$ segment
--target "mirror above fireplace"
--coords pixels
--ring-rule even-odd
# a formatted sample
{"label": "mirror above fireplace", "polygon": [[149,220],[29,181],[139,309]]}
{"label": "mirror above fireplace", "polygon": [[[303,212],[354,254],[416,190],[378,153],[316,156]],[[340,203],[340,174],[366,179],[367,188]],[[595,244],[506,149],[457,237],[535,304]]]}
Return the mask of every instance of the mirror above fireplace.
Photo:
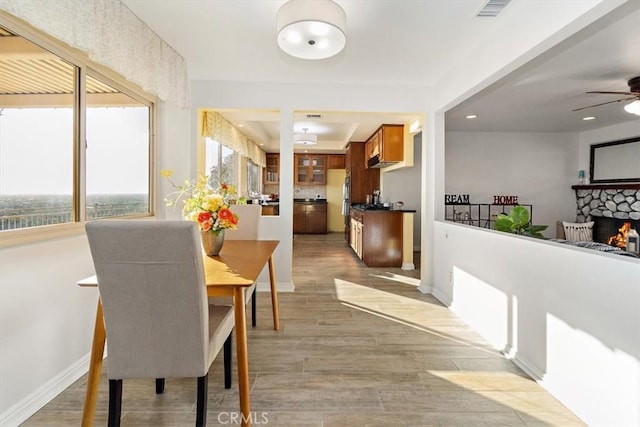
{"label": "mirror above fireplace", "polygon": [[630,182],[640,182],[640,137],[634,137],[634,138],[591,145],[590,156],[590,179],[591,183]]}

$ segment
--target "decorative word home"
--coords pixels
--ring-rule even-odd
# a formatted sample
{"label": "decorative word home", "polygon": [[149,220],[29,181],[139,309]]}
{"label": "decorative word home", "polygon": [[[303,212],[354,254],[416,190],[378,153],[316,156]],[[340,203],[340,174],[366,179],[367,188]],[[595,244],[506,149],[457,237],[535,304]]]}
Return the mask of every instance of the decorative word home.
{"label": "decorative word home", "polygon": [[518,196],[508,195],[494,195],[493,198],[493,204],[508,205],[517,205],[518,203]]}
{"label": "decorative word home", "polygon": [[469,194],[458,195],[454,194],[449,194],[445,195],[445,205],[452,205],[469,204]]}

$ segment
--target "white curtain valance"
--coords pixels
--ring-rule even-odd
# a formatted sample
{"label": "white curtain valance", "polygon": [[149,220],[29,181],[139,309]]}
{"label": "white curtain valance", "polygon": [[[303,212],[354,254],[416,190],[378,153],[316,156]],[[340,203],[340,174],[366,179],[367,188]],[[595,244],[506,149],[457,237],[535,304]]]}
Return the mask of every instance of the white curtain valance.
{"label": "white curtain valance", "polygon": [[245,136],[242,132],[216,112],[206,111],[203,114],[203,128],[201,133],[203,137],[209,137],[221,143],[231,149],[252,160],[253,162],[262,167],[266,166],[266,154],[255,142]]}
{"label": "white curtain valance", "polygon": [[176,104],[182,108],[188,108],[190,104],[190,95],[186,64],[183,58],[159,37],[142,21],[118,0],[58,0],[54,1],[36,0],[0,0],[0,9],[26,21],[52,36],[86,53],[92,61],[110,68],[162,100]]}

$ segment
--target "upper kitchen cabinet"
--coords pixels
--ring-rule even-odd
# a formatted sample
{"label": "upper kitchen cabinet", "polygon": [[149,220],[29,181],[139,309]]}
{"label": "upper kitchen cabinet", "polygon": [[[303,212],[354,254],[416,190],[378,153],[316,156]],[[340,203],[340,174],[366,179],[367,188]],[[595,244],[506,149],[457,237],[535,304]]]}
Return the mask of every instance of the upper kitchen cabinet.
{"label": "upper kitchen cabinet", "polygon": [[327,169],[345,169],[345,155],[343,154],[331,154],[327,155]]}
{"label": "upper kitchen cabinet", "polygon": [[266,166],[264,170],[264,184],[267,185],[279,184],[279,154],[275,153],[266,153]]}
{"label": "upper kitchen cabinet", "polygon": [[379,127],[367,141],[365,145],[365,167],[370,168],[377,168],[389,166],[391,164],[403,161],[404,153],[403,140],[404,142],[404,125],[390,125],[386,124]]}
{"label": "upper kitchen cabinet", "polygon": [[326,155],[318,154],[294,154],[294,175],[295,185],[326,185]]}

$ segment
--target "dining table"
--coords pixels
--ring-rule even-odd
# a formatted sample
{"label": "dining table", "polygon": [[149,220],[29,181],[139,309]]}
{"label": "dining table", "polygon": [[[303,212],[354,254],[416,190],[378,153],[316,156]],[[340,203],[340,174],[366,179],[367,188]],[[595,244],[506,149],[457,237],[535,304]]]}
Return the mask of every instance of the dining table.
{"label": "dining table", "polygon": [[[265,265],[268,264],[274,326],[274,330],[279,330],[279,320],[277,291],[273,253],[280,242],[276,240],[227,240],[218,256],[208,256],[203,253],[203,264],[205,275],[207,296],[233,296],[235,324],[239,398],[242,426],[250,426],[251,420],[248,351],[245,306],[245,290],[256,282]],[[86,391],[82,420],[82,427],[92,427],[94,417],[106,340],[106,332],[100,299],[98,298]],[[80,287],[95,287],[99,284],[95,275],[76,282]]]}

